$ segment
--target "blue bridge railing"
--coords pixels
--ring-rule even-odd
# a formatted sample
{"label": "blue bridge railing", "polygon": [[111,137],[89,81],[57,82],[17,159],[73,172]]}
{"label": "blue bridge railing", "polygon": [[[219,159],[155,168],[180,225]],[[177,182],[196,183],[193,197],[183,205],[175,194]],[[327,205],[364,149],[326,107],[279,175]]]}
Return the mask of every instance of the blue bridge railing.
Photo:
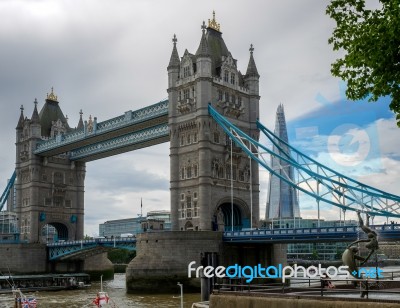
{"label": "blue bridge railing", "polygon": [[[355,240],[360,236],[362,239],[365,235],[358,226],[334,226],[330,227],[300,228],[270,229],[256,229],[240,231],[225,231],[223,238],[225,242],[248,243],[290,243],[313,242],[346,241],[350,242]],[[393,241],[400,240],[400,224],[389,224],[385,225],[379,225],[369,226],[378,233],[378,240],[383,241]]]}
{"label": "blue bridge railing", "polygon": [[56,260],[61,258],[66,259],[71,256],[77,254],[86,250],[93,249],[100,247],[115,248],[121,248],[129,250],[136,250],[136,237],[130,237],[128,238],[116,238],[112,239],[106,238],[100,238],[85,240],[70,241],[51,243],[47,244],[49,260]]}

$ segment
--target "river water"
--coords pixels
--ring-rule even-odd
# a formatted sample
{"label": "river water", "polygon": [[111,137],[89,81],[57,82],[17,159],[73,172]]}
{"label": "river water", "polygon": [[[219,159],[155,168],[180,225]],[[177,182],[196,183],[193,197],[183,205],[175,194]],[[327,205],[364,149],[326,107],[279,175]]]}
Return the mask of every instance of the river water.
{"label": "river water", "polygon": [[[120,308],[130,307],[147,308],[166,308],[164,307],[176,308],[180,307],[180,288],[177,286],[176,294],[172,295],[168,294],[140,295],[127,294],[125,284],[125,274],[115,274],[113,280],[103,282],[103,290],[107,292],[111,300],[112,305],[109,307]],[[100,288],[100,282],[92,282],[91,287],[83,289],[62,291],[44,292],[35,292],[34,295],[38,301],[37,308],[70,308],[95,307],[92,302]],[[9,308],[14,307],[12,293],[8,294],[0,294],[0,308]],[[183,295],[184,301],[184,308],[190,308],[193,302],[200,302],[200,294],[185,294]],[[385,277],[390,277],[389,273],[393,271],[398,273],[394,276],[399,278],[400,270],[400,266],[384,267]],[[383,295],[374,293],[370,295],[370,298],[384,298],[399,299],[397,295],[389,294]],[[342,294],[337,296],[344,297],[350,297],[354,296],[359,297],[358,293],[355,295],[348,294],[346,295]],[[305,288],[309,283],[304,283]]]}
{"label": "river water", "polygon": [[[111,307],[122,308],[128,307],[149,308],[159,308],[170,307],[176,308],[180,307],[180,289],[177,285],[177,292],[173,295],[135,295],[126,293],[125,280],[125,274],[114,274],[114,280],[103,282],[103,290],[107,292],[111,300]],[[34,295],[37,300],[37,307],[40,308],[44,307],[49,308],[70,308],[95,307],[92,302],[100,288],[100,282],[92,282],[91,287],[83,289],[62,291],[46,292],[35,292]],[[200,302],[200,294],[184,294],[184,308],[190,308],[193,302]],[[0,308],[13,307],[13,301],[12,294],[0,294]]]}

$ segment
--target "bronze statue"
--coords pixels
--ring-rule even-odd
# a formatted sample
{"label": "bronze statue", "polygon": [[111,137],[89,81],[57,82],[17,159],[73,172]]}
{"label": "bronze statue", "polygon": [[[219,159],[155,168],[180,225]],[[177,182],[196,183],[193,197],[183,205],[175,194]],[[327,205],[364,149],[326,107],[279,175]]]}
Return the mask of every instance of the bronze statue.
{"label": "bronze statue", "polygon": [[[348,266],[348,270],[351,275],[356,278],[358,278],[357,276],[358,272],[358,268],[356,262],[356,260],[365,261],[365,258],[362,257],[357,254],[358,252],[358,248],[350,244],[347,248],[342,255],[342,261],[344,265]],[[353,273],[355,270],[356,274]]]}
{"label": "bronze statue", "polygon": [[369,216],[367,213],[367,221],[365,225],[364,222],[362,218],[361,217],[360,211],[357,211],[357,213],[359,221],[359,225],[362,230],[367,234],[368,238],[369,239],[364,239],[358,240],[350,244],[348,247],[350,247],[358,243],[363,242],[367,243],[365,247],[370,250],[369,254],[368,255],[360,265],[362,265],[366,263],[373,253],[379,249],[378,241],[377,237],[377,233],[368,226],[368,222]]}

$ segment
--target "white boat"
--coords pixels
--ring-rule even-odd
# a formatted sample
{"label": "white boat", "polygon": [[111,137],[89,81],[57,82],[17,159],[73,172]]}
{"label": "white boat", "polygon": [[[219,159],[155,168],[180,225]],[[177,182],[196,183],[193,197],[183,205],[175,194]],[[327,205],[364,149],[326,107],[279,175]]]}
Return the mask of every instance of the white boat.
{"label": "white boat", "polygon": [[106,307],[110,306],[108,305],[110,300],[108,295],[107,292],[101,291],[97,293],[96,297],[93,301],[93,305],[94,304],[98,307]]}
{"label": "white boat", "polygon": [[193,303],[191,308],[209,308],[209,301],[205,301],[201,302]]}
{"label": "white boat", "polygon": [[101,277],[101,289],[98,293],[97,291],[96,297],[93,301],[92,303],[98,307],[117,307],[114,302],[110,299],[107,292],[103,291],[102,278],[102,274]]}

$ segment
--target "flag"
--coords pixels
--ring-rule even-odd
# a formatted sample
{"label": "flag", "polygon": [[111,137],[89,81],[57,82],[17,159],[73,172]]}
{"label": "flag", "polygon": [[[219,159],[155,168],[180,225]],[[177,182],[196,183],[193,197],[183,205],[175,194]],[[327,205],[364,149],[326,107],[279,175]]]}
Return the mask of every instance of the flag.
{"label": "flag", "polygon": [[23,306],[21,307],[26,308],[36,308],[37,303],[36,298],[24,298],[22,301]]}

